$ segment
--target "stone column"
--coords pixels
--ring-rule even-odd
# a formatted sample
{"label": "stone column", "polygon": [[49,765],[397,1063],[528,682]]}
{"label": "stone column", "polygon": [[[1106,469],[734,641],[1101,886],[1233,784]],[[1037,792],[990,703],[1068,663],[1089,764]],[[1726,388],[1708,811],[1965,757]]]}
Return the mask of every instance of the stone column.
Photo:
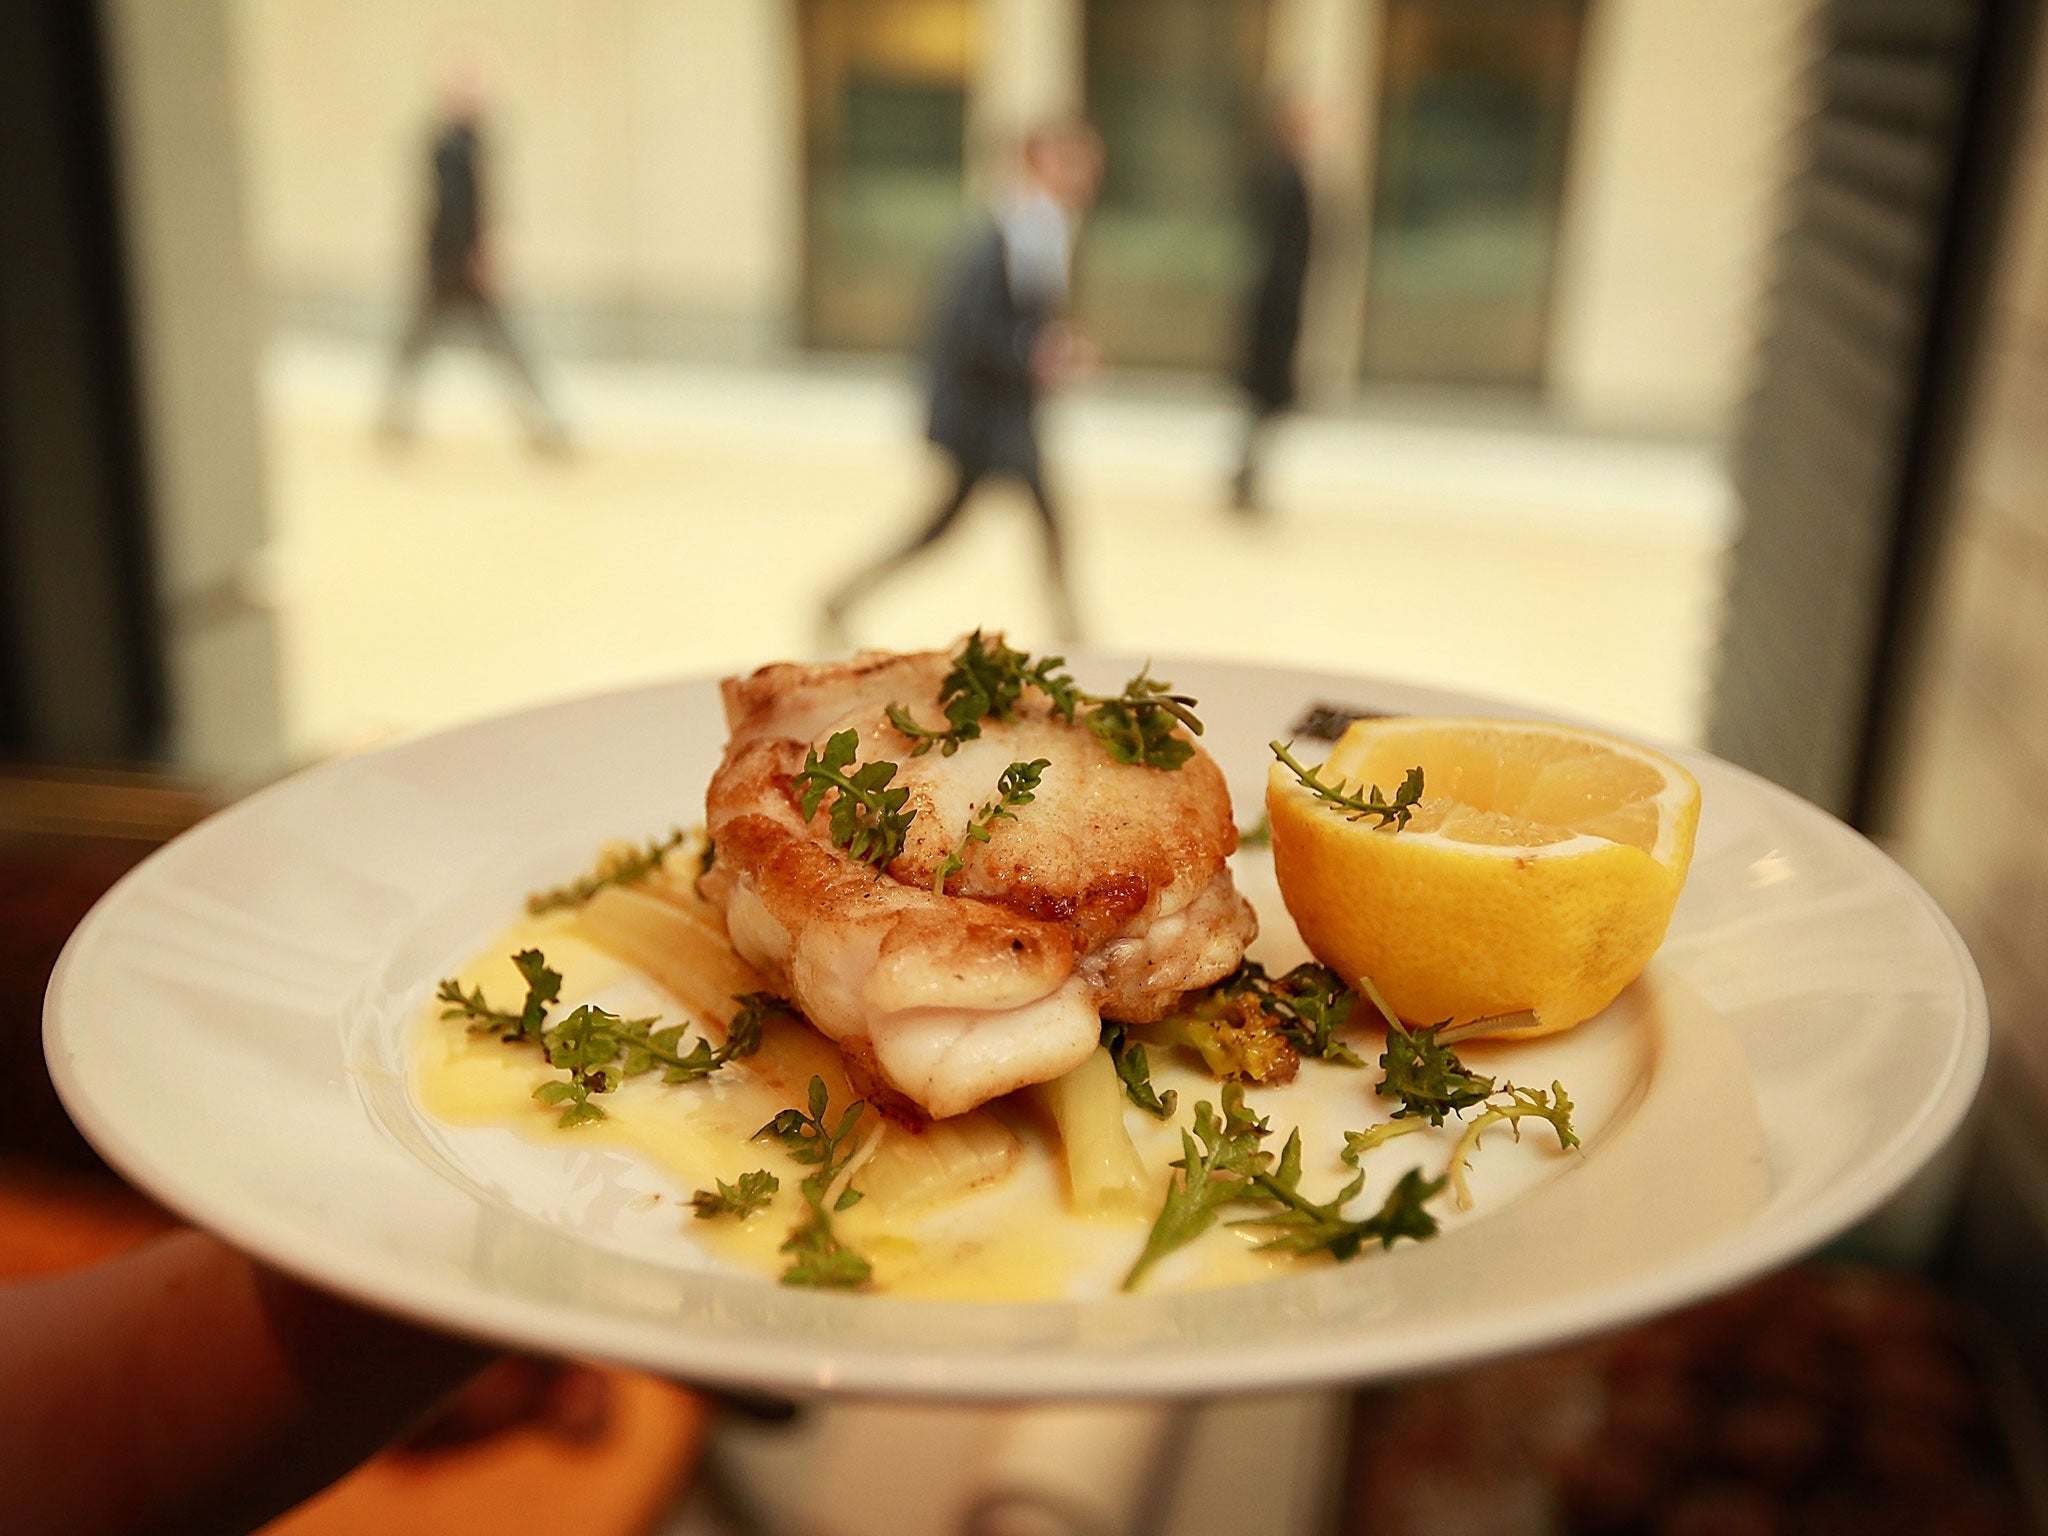
{"label": "stone column", "polygon": [[262,778],[282,765],[279,664],[266,545],[264,476],[256,381],[259,322],[248,260],[228,25],[220,0],[165,6],[150,0],[105,0],[102,8],[138,368],[172,708],[172,750],[181,765],[229,780]]}
{"label": "stone column", "polygon": [[1085,110],[1082,0],[979,0],[977,56],[970,85],[969,122],[969,176],[982,184],[1021,134],[1050,119]]}

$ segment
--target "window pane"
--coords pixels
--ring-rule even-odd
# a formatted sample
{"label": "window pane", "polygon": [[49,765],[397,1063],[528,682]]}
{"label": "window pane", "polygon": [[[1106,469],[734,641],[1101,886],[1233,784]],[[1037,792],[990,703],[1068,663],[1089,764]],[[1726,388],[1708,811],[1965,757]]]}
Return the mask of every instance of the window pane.
{"label": "window pane", "polygon": [[811,344],[832,347],[900,349],[916,340],[933,277],[962,224],[966,78],[971,45],[971,14],[966,0],[807,0],[803,11],[807,165],[806,335]]}
{"label": "window pane", "polygon": [[1256,134],[1268,5],[1264,0],[1090,0],[1086,12],[1086,85],[1088,109],[1103,134],[1106,156],[1103,190],[1077,255],[1076,299],[1081,321],[1112,362],[1129,365],[1221,367],[1233,352],[1240,297],[1250,259],[1243,222],[1243,187]]}
{"label": "window pane", "polygon": [[1581,0],[1388,0],[1366,321],[1365,369],[1373,378],[1537,386],[1541,373],[1581,12]]}

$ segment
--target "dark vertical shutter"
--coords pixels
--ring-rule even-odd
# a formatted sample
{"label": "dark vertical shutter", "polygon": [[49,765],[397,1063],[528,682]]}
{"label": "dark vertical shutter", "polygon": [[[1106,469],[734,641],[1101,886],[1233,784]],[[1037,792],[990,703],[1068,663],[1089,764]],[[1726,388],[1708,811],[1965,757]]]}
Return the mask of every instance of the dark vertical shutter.
{"label": "dark vertical shutter", "polygon": [[1929,536],[1930,498],[1954,426],[1960,355],[1973,324],[1982,214],[2001,138],[1996,83],[2034,7],[1995,0],[1833,0],[1817,13],[1816,111],[1801,130],[1806,157],[1788,198],[1787,226],[1778,243],[1756,382],[1738,427],[1733,470],[1745,521],[1734,551],[1708,737],[1710,747],[1854,821],[1866,815],[1890,682],[1916,593],[1917,555]]}
{"label": "dark vertical shutter", "polygon": [[165,704],[137,410],[95,6],[49,0],[0,5],[0,273],[0,757],[72,761],[139,760],[161,751]]}

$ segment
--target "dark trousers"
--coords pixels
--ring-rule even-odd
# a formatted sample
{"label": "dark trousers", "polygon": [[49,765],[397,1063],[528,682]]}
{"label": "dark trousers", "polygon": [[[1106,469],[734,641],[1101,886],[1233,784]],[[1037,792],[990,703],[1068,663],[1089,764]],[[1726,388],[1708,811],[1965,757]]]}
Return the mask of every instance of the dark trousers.
{"label": "dark trousers", "polygon": [[564,436],[561,422],[544,394],[533,369],[515,339],[494,296],[468,280],[430,280],[424,287],[397,349],[387,390],[382,423],[388,432],[410,432],[413,398],[419,371],[429,348],[448,327],[466,324],[500,364],[514,387],[516,407],[528,436],[538,443],[556,443]]}
{"label": "dark trousers", "polygon": [[856,572],[826,600],[827,619],[836,626],[852,606],[942,538],[959,519],[977,488],[990,477],[1009,476],[1021,481],[1042,528],[1049,593],[1059,639],[1078,639],[1076,612],[1068,580],[1060,523],[1038,469],[997,469],[953,455],[953,483],[923,528],[907,543]]}
{"label": "dark trousers", "polygon": [[1254,396],[1248,402],[1248,411],[1242,437],[1238,468],[1231,481],[1231,505],[1239,513],[1252,514],[1262,510],[1259,483],[1264,455],[1273,424],[1286,407]]}

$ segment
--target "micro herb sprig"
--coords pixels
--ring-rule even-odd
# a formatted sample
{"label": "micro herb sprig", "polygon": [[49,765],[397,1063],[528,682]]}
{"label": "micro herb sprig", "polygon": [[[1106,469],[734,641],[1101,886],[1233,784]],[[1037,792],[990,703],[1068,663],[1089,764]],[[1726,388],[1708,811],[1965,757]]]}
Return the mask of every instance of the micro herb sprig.
{"label": "micro herb sprig", "polygon": [[1177,1091],[1169,1090],[1162,1095],[1152,1086],[1145,1045],[1129,1040],[1127,1026],[1111,1023],[1104,1026],[1102,1043],[1109,1052],[1117,1075],[1127,1098],[1133,1105],[1161,1120],[1169,1119],[1175,1111],[1178,1101]]}
{"label": "micro herb sprig", "polygon": [[1410,768],[1390,801],[1376,784],[1365,794],[1347,788],[1342,781],[1332,784],[1321,780],[1319,768],[1305,767],[1293,757],[1287,745],[1276,740],[1269,742],[1269,748],[1277,759],[1294,774],[1300,784],[1321,800],[1343,812],[1352,822],[1377,817],[1379,826],[1399,830],[1407,825],[1423,792],[1424,782],[1422,768]]}
{"label": "micro herb sprig", "polygon": [[1317,1057],[1349,1066],[1363,1067],[1363,1061],[1352,1049],[1335,1038],[1335,1032],[1349,1022],[1359,998],[1331,967],[1307,961],[1270,982],[1263,1001],[1278,1017],[1280,1030],[1303,1055]]}
{"label": "micro herb sprig", "polygon": [[612,1091],[622,1079],[661,1068],[664,1083],[700,1081],[730,1062],[759,1050],[765,1018],[772,1013],[794,1013],[793,1006],[765,992],[735,998],[741,1004],[718,1047],[699,1037],[686,1052],[681,1047],[685,1024],[656,1029],[657,1018],[628,1019],[588,1004],[579,1007],[557,1023],[546,1022],[547,1007],[559,998],[562,979],[539,950],[524,950],[511,958],[527,984],[527,998],[519,1014],[491,1008],[480,987],[466,993],[454,979],[443,979],[435,995],[444,1004],[443,1019],[465,1018],[472,1033],[497,1032],[506,1043],[532,1042],[540,1048],[550,1064],[569,1076],[542,1084],[532,1094],[540,1104],[559,1110],[559,1123],[566,1127],[603,1120],[607,1113],[590,1096]]}
{"label": "micro herb sprig", "polygon": [[1232,1224],[1267,1227],[1276,1233],[1259,1246],[1299,1254],[1327,1252],[1340,1262],[1356,1257],[1369,1242],[1388,1248],[1401,1238],[1420,1240],[1436,1235],[1440,1227],[1424,1207],[1444,1189],[1448,1175],[1426,1180],[1418,1169],[1407,1172],[1374,1215],[1353,1221],[1342,1210],[1363,1189],[1364,1173],[1358,1174],[1327,1202],[1314,1202],[1300,1192],[1301,1152],[1299,1131],[1291,1132],[1278,1160],[1259,1143],[1269,1132],[1266,1122],[1246,1109],[1240,1085],[1228,1082],[1222,1091],[1222,1115],[1207,1100],[1196,1104],[1193,1129],[1182,1131],[1183,1156],[1170,1166],[1179,1170],[1140,1256],[1122,1283],[1130,1291],[1160,1258],[1195,1239],[1216,1222],[1220,1208],[1238,1203],[1264,1207]]}
{"label": "micro herb sprig", "polygon": [[1221,1093],[1222,1115],[1207,1100],[1195,1104],[1193,1129],[1182,1131],[1183,1155],[1169,1166],[1181,1171],[1171,1184],[1139,1258],[1122,1281],[1122,1289],[1132,1290],[1150,1268],[1169,1253],[1193,1240],[1214,1225],[1220,1207],[1244,1196],[1254,1183],[1254,1176],[1269,1166],[1273,1155],[1258,1145],[1270,1128],[1245,1107],[1241,1085],[1226,1082]]}
{"label": "micro herb sprig", "polygon": [[1345,1145],[1340,1154],[1341,1161],[1356,1168],[1362,1155],[1399,1136],[1429,1129],[1431,1123],[1422,1117],[1409,1118],[1395,1118],[1369,1127],[1363,1131],[1345,1131]]}
{"label": "micro herb sprig", "polygon": [[1574,1105],[1560,1083],[1554,1081],[1548,1092],[1500,1082],[1468,1069],[1440,1036],[1441,1026],[1410,1031],[1389,1015],[1387,1052],[1380,1059],[1386,1075],[1376,1092],[1401,1100],[1391,1119],[1361,1131],[1346,1132],[1342,1160],[1355,1168],[1364,1154],[1394,1138],[1443,1123],[1446,1118],[1476,1107],[1483,1111],[1465,1124],[1446,1169],[1460,1209],[1469,1209],[1472,1201],[1467,1179],[1469,1160],[1485,1130],[1506,1120],[1519,1138],[1519,1120],[1534,1115],[1551,1123],[1562,1151],[1581,1145],[1570,1118]]}
{"label": "micro herb sprig", "polygon": [[608,886],[637,884],[659,869],[667,855],[682,845],[688,834],[676,828],[665,839],[651,840],[643,847],[621,850],[601,856],[595,868],[569,884],[529,895],[526,901],[528,915],[539,915],[553,910],[574,909],[585,904],[600,890]]}
{"label": "micro herb sprig", "polygon": [[983,719],[1008,720],[1027,686],[1045,692],[1062,718],[1072,722],[1078,696],[1072,678],[1063,672],[1064,657],[1050,656],[1033,661],[1028,653],[1009,647],[1000,636],[988,638],[978,629],[969,635],[941,683],[939,699],[948,727],[939,731],[919,724],[903,704],[891,704],[886,712],[892,725],[913,741],[911,756],[921,756],[936,747],[946,756],[952,756],[963,742],[980,736]]}
{"label": "micro herb sprig", "polygon": [[948,721],[945,730],[922,725],[902,703],[889,705],[886,716],[895,728],[912,741],[911,756],[921,756],[935,748],[950,757],[964,741],[980,736],[984,719],[1010,720],[1027,687],[1044,692],[1058,718],[1069,724],[1080,723],[1093,733],[1117,762],[1166,770],[1177,769],[1193,756],[1193,744],[1175,732],[1178,725],[1199,736],[1205,729],[1193,711],[1197,700],[1150,676],[1149,664],[1116,695],[1094,695],[1081,690],[1059,656],[1036,658],[976,629],[963,644],[942,682],[938,701]]}
{"label": "micro herb sprig", "polygon": [[972,843],[989,843],[994,823],[1000,820],[1016,820],[1015,809],[1033,801],[1045,769],[1050,766],[1050,760],[1041,758],[1028,762],[1012,762],[999,777],[996,797],[980,806],[972,813],[962,838],[935,872],[932,889],[943,895],[947,879],[962,869]]}
{"label": "micro herb sprig", "polygon": [[1259,1245],[1263,1248],[1301,1254],[1325,1251],[1341,1262],[1356,1257],[1368,1242],[1377,1241],[1384,1250],[1403,1237],[1419,1241],[1438,1234],[1439,1223],[1424,1207],[1446,1187],[1447,1175],[1426,1180],[1419,1169],[1407,1170],[1375,1214],[1357,1221],[1345,1218],[1342,1208],[1362,1191],[1365,1175],[1361,1171],[1328,1202],[1315,1203],[1300,1193],[1300,1139],[1298,1131],[1291,1133],[1275,1168],[1253,1174],[1254,1192],[1274,1202],[1274,1209],[1248,1217],[1234,1224],[1274,1228],[1278,1234]]}
{"label": "micro herb sprig", "polygon": [[729,1184],[721,1179],[715,1179],[716,1190],[696,1190],[689,1201],[696,1219],[712,1219],[723,1215],[742,1220],[767,1207],[781,1186],[778,1177],[766,1170],[753,1170],[741,1173],[736,1184]]}
{"label": "micro herb sprig", "polygon": [[1386,1048],[1380,1059],[1384,1078],[1374,1087],[1377,1095],[1400,1100],[1394,1118],[1416,1117],[1433,1126],[1442,1124],[1445,1117],[1484,1102],[1497,1090],[1494,1079],[1466,1068],[1453,1048],[1438,1039],[1442,1026],[1406,1028],[1396,1018],[1388,1017]]}
{"label": "micro herb sprig", "polygon": [[[1506,1121],[1519,1138],[1519,1121],[1534,1116],[1552,1125],[1562,1151],[1581,1145],[1570,1118],[1574,1106],[1560,1082],[1543,1091],[1502,1084],[1498,1096],[1464,1128],[1441,1175],[1429,1179],[1418,1167],[1406,1171],[1374,1214],[1357,1220],[1345,1216],[1344,1208],[1362,1192],[1366,1175],[1360,1170],[1329,1201],[1313,1201],[1300,1190],[1302,1152],[1299,1130],[1291,1131],[1277,1160],[1260,1143],[1269,1127],[1244,1106],[1242,1087],[1233,1081],[1223,1086],[1221,1118],[1207,1101],[1196,1104],[1193,1131],[1182,1131],[1183,1156],[1169,1166],[1178,1170],[1140,1256],[1122,1284],[1131,1290],[1158,1259],[1195,1239],[1215,1223],[1220,1207],[1236,1205],[1254,1208],[1232,1225],[1263,1227],[1274,1232],[1259,1247],[1297,1254],[1326,1252],[1339,1261],[1353,1259],[1371,1243],[1390,1249],[1399,1239],[1425,1240],[1441,1230],[1426,1206],[1449,1186],[1461,1210],[1472,1206],[1467,1174],[1470,1159],[1486,1129]],[[1356,1170],[1362,1155],[1394,1137],[1425,1129],[1433,1122],[1418,1116],[1346,1134],[1341,1160]]]}
{"label": "micro herb sprig", "polygon": [[527,986],[526,997],[519,1013],[510,1013],[490,1008],[479,986],[466,994],[454,978],[441,980],[435,998],[447,1005],[440,1016],[445,1019],[465,1018],[470,1033],[497,1032],[506,1043],[541,1039],[547,1008],[559,998],[563,977],[547,966],[544,954],[535,948],[516,952],[510,959]]}
{"label": "micro herb sprig", "polygon": [[1269,815],[1262,812],[1258,820],[1248,826],[1239,829],[1239,849],[1270,848],[1272,841],[1272,828]]}
{"label": "micro herb sprig", "polygon": [[824,1124],[830,1097],[823,1079],[813,1076],[808,1087],[808,1109],[783,1109],[752,1138],[778,1140],[793,1160],[814,1170],[799,1185],[807,1212],[780,1247],[792,1260],[780,1277],[783,1284],[847,1290],[865,1285],[872,1273],[868,1260],[842,1242],[833,1228],[832,1217],[858,1202],[862,1193],[851,1186],[851,1176],[880,1133],[879,1129],[857,1147],[849,1144],[867,1106],[858,1100],[847,1107],[833,1128]]}
{"label": "micro herb sprig", "polygon": [[1571,1122],[1572,1102],[1559,1082],[1553,1081],[1550,1090],[1526,1089],[1507,1083],[1501,1090],[1507,1101],[1493,1104],[1467,1124],[1451,1156],[1447,1170],[1459,1209],[1469,1209],[1473,1203],[1466,1175],[1469,1160],[1483,1133],[1493,1125],[1506,1121],[1519,1140],[1519,1121],[1532,1115],[1548,1122],[1556,1133],[1561,1151],[1578,1147],[1581,1143]]}
{"label": "micro herb sprig", "polygon": [[687,1083],[708,1077],[730,1061],[752,1054],[761,1045],[760,1012],[744,1009],[734,1017],[723,1043],[715,1047],[700,1037],[685,1052],[681,1047],[684,1024],[655,1029],[656,1019],[626,1019],[586,1004],[546,1031],[542,1041],[551,1065],[569,1072],[569,1079],[542,1085],[533,1096],[544,1104],[560,1106],[563,1126],[607,1118],[604,1109],[591,1101],[590,1094],[613,1091],[621,1080],[660,1068],[664,1083]]}
{"label": "micro herb sprig", "polygon": [[805,767],[791,778],[791,789],[799,794],[799,808],[806,821],[816,814],[827,794],[834,794],[830,815],[830,839],[856,859],[882,869],[901,853],[915,813],[904,810],[909,794],[908,788],[888,788],[897,773],[897,764],[881,761],[853,767],[859,743],[858,733],[850,728],[831,736],[822,755],[814,749],[807,753]]}
{"label": "micro herb sprig", "polygon": [[1082,720],[1114,759],[1123,763],[1165,770],[1178,769],[1194,755],[1194,743],[1176,733],[1176,726],[1184,726],[1196,737],[1204,733],[1203,723],[1193,714],[1194,697],[1172,692],[1172,685],[1149,676],[1149,663],[1115,696],[1082,695],[1082,701],[1092,705]]}

